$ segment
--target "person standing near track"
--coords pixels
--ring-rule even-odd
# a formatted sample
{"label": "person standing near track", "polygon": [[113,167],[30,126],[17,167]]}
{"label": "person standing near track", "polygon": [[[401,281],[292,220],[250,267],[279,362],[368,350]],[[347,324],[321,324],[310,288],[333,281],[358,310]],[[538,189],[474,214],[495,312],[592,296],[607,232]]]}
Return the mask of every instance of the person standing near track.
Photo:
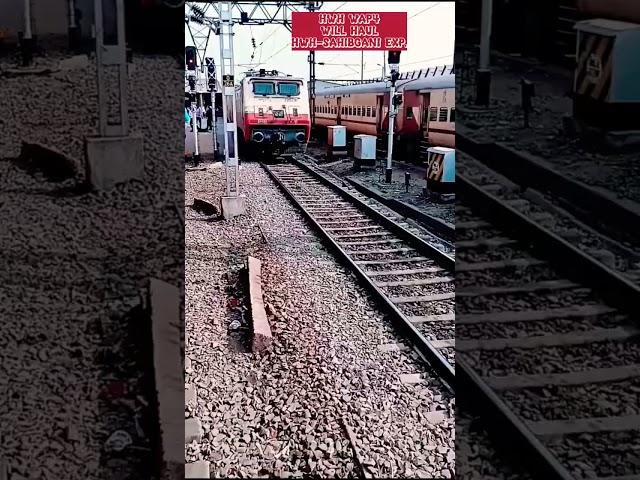
{"label": "person standing near track", "polygon": [[203,111],[202,106],[200,106],[200,105],[196,107],[196,113],[197,127],[199,131],[201,128],[202,115]]}
{"label": "person standing near track", "polygon": [[213,121],[213,114],[211,106],[207,106],[206,114],[207,120],[207,129],[208,131],[212,131]]}

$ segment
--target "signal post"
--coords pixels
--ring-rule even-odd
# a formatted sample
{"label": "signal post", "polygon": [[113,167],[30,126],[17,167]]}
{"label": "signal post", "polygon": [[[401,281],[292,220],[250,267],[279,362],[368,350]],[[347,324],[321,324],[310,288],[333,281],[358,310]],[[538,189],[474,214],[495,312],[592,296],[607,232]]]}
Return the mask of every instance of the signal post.
{"label": "signal post", "polygon": [[222,102],[224,133],[223,137],[224,143],[226,179],[226,195],[221,198],[221,211],[226,220],[246,213],[246,196],[240,194],[239,185],[239,167],[235,93],[234,70],[232,2],[218,2],[218,8],[220,16],[219,33],[220,56],[221,60],[219,65],[222,79]]}
{"label": "signal post", "polygon": [[388,59],[391,75],[391,81],[389,101],[389,115],[388,134],[387,157],[387,163],[385,173],[385,183],[391,183],[392,179],[392,166],[393,144],[395,118],[397,114],[398,99],[396,98],[395,85],[399,75],[400,51],[389,51]]}
{"label": "signal post", "polygon": [[96,58],[98,91],[99,135],[85,138],[87,181],[92,188],[99,190],[107,190],[119,183],[134,179],[143,179],[144,173],[143,140],[141,135],[131,135],[129,129],[127,89],[127,72],[124,9],[124,0],[115,0],[112,5],[116,9],[103,9],[103,0],[94,0],[96,44]]}

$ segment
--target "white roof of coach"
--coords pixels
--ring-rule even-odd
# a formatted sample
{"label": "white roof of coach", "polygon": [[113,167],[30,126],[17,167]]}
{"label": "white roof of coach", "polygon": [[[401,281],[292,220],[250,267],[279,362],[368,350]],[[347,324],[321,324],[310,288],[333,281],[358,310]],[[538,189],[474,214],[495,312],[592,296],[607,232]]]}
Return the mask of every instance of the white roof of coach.
{"label": "white roof of coach", "polygon": [[[405,79],[396,81],[396,88],[398,91],[409,90],[407,91],[430,89],[455,88],[455,74],[451,74],[441,75],[437,74],[436,76],[427,75],[426,77],[415,79]],[[378,93],[383,93],[388,91],[390,87],[390,82],[375,82],[373,83],[336,87],[327,88],[317,92],[318,96],[353,94]]]}

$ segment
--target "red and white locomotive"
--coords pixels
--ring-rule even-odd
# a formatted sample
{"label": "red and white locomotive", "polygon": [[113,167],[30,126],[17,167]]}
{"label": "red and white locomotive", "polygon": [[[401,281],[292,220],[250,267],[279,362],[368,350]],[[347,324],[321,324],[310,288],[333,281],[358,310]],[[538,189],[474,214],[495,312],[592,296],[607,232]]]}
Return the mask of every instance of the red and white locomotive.
{"label": "red and white locomotive", "polygon": [[302,78],[279,74],[276,70],[271,71],[262,70],[248,72],[236,88],[236,110],[238,114],[238,128],[239,148],[245,153],[271,156],[298,150],[305,146],[309,140],[311,131],[308,94],[306,83]]}

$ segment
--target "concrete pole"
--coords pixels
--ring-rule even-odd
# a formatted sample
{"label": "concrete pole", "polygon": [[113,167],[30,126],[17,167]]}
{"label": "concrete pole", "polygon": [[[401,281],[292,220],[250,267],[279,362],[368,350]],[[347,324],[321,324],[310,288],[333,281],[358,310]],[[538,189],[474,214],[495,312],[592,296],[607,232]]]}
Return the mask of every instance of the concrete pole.
{"label": "concrete pole", "polygon": [[476,78],[476,105],[488,106],[490,102],[490,88],[491,82],[490,59],[490,41],[492,26],[492,0],[482,0],[481,30],[481,34],[479,67]]}

